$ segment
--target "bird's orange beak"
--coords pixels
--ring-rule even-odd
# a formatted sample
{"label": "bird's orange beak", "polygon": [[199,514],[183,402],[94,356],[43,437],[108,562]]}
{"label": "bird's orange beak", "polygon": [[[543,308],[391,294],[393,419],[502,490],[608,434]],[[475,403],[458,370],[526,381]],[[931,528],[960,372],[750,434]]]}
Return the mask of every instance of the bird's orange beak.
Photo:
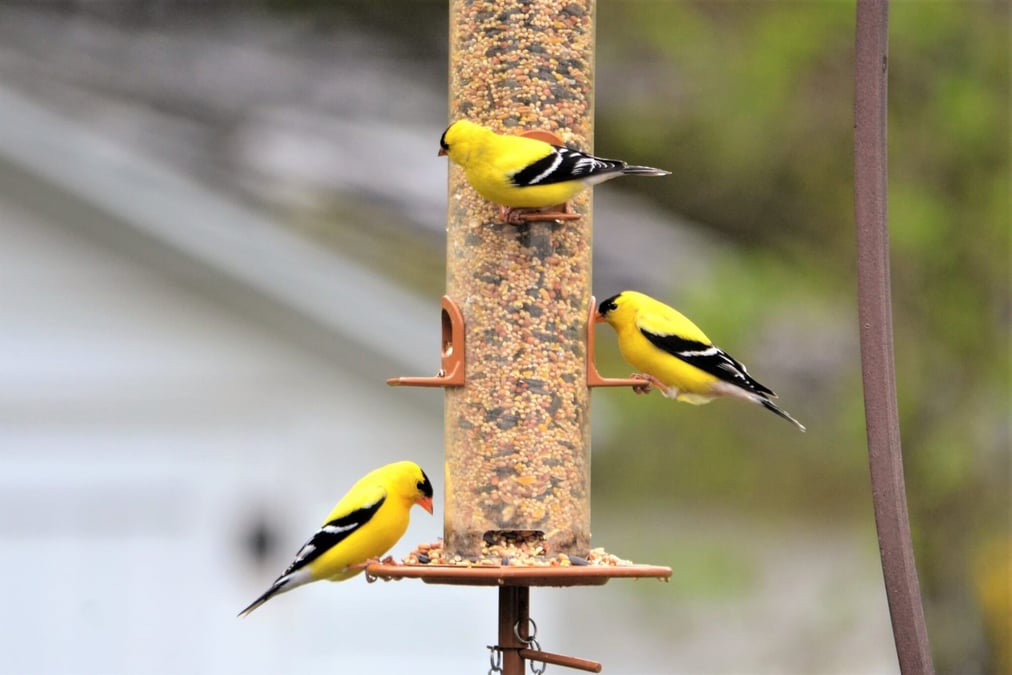
{"label": "bird's orange beak", "polygon": [[446,150],[442,148],[440,148],[437,154],[437,156],[446,156],[447,154]]}
{"label": "bird's orange beak", "polygon": [[599,312],[595,311],[593,319],[594,323],[606,323],[607,321],[604,315]]}
{"label": "bird's orange beak", "polygon": [[421,497],[416,500],[416,503],[424,509],[431,514],[433,514],[433,501],[431,497]]}

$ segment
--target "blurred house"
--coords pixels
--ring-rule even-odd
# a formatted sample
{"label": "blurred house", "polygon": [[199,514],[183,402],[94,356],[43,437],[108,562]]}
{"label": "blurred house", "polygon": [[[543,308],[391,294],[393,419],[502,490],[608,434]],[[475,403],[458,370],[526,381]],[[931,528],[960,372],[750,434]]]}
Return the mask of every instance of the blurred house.
{"label": "blurred house", "polygon": [[[440,394],[388,390],[383,377],[438,368],[437,303],[430,307],[348,262],[305,245],[271,223],[110,145],[99,153],[75,128],[4,93],[0,99],[5,121],[0,159],[0,460],[0,568],[13,580],[5,601],[0,670],[11,673],[268,672],[314,660],[336,664],[377,664],[377,646],[357,626],[389,623],[391,630],[438,640],[438,631],[421,616],[456,600],[477,610],[478,596],[445,593],[437,603],[419,584],[371,587],[360,580],[289,598],[243,622],[233,614],[270,582],[344,489],[371,467],[406,457],[419,460],[442,489]],[[400,552],[441,534],[441,522],[419,511]],[[301,625],[299,660],[276,649],[271,638]],[[331,642],[342,616],[355,640]],[[483,640],[480,618],[473,625],[475,643]],[[404,340],[403,335],[431,335],[432,339]]]}

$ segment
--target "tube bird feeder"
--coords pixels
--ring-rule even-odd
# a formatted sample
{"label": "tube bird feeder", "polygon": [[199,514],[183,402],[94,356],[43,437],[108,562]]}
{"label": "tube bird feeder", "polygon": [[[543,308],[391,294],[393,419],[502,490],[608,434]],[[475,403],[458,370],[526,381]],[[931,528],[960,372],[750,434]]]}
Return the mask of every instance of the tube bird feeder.
{"label": "tube bird feeder", "polygon": [[[590,565],[590,387],[595,386],[637,386],[638,380],[607,380],[599,376],[592,361],[593,301],[591,293],[592,227],[591,201],[587,191],[550,212],[507,224],[498,207],[482,199],[468,184],[460,167],[450,164],[447,239],[446,296],[443,301],[443,367],[435,378],[395,378],[390,385],[445,386],[445,483],[443,559],[457,565],[369,565],[368,575],[382,579],[416,577],[431,583],[499,586],[499,671],[522,674],[526,658],[597,672],[600,664],[531,650],[535,642],[528,613],[530,586],[600,585],[615,577],[670,578],[671,568],[643,565]],[[450,0],[450,120],[465,118],[501,133],[527,133],[592,152],[595,0],[575,0],[562,5],[552,0],[505,1]],[[530,565],[518,560],[488,560],[488,551],[501,541],[516,542],[557,566]],[[448,332],[456,339],[451,350],[460,361],[448,362]]]}

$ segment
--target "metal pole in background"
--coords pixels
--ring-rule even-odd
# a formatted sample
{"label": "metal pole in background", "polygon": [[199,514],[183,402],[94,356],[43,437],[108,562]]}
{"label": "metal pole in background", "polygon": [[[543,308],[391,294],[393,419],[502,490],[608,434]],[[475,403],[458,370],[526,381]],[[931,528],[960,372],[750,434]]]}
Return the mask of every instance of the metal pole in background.
{"label": "metal pole in background", "polygon": [[873,503],[885,586],[900,669],[904,675],[934,673],[913,551],[906,499],[895,382],[890,284],[887,205],[887,141],[888,0],[858,0],[856,14],[855,67],[855,207],[857,250],[858,301],[863,385]]}

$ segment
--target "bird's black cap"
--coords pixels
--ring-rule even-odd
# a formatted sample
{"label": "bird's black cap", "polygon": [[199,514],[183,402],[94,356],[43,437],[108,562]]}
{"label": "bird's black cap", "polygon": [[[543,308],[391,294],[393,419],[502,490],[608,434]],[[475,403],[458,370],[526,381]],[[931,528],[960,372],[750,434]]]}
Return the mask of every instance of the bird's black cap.
{"label": "bird's black cap", "polygon": [[604,300],[599,304],[598,311],[602,316],[606,316],[610,312],[618,308],[616,301],[621,294],[621,293],[612,296]]}
{"label": "bird's black cap", "polygon": [[432,485],[429,479],[423,471],[422,472],[423,480],[417,483],[417,487],[422,493],[426,497],[431,498],[434,494]]}

